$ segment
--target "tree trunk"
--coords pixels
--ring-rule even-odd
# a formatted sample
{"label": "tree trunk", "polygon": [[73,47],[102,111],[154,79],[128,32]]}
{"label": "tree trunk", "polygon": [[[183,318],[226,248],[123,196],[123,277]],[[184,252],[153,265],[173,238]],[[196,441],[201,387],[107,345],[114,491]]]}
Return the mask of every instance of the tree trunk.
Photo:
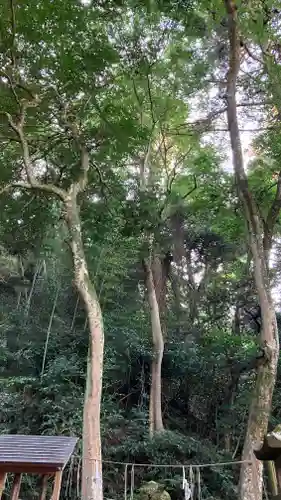
{"label": "tree trunk", "polygon": [[276,367],[278,359],[278,354],[269,362],[261,364],[257,371],[257,377],[249,414],[245,441],[243,449],[242,460],[252,462],[242,464],[240,472],[239,494],[241,500],[262,500],[262,495],[263,463],[255,458],[253,451],[253,447],[260,446],[267,431],[268,421],[270,413],[273,392],[275,383],[276,373]]}
{"label": "tree trunk", "polygon": [[[90,167],[89,152],[82,139],[80,128],[69,113],[68,106],[62,106],[60,115],[68,137],[70,132],[76,148],[80,151],[80,166],[79,171],[69,188],[65,190],[55,184],[38,181],[34,172],[34,165],[29,150],[29,143],[25,135],[24,129],[27,109],[39,105],[40,99],[36,94],[30,101],[25,99],[20,102],[19,111],[15,122],[10,115],[7,115],[9,126],[17,135],[22,151],[22,156],[26,177],[26,181],[17,182],[6,187],[20,188],[52,194],[61,200],[65,213],[65,219],[69,232],[69,239],[74,265],[74,279],[77,290],[86,310],[90,335],[89,350],[87,364],[87,375],[83,425],[83,461],[82,484],[82,500],[103,500],[101,449],[100,426],[100,414],[102,383],[104,338],[102,316],[99,303],[94,286],[90,280],[84,250],[81,229],[81,224],[77,196],[86,189],[88,178],[88,172]],[[27,92],[33,97],[33,92]]]}
{"label": "tree trunk", "polygon": [[[200,293],[194,279],[194,275],[192,267],[191,250],[186,244],[186,232],[184,226],[184,219],[183,210],[180,205],[170,219],[170,223],[173,239],[173,251],[174,261],[176,265],[176,277],[177,275],[179,285],[175,283],[178,287],[179,292],[178,295],[183,302],[187,302],[189,307],[188,312],[188,324],[191,328],[198,319],[199,313],[198,307],[200,299]],[[180,301],[179,299],[179,305],[178,309],[181,313]],[[187,272],[188,282],[184,277]],[[186,322],[186,312],[184,312],[185,318],[185,324]]]}
{"label": "tree trunk", "polygon": [[67,199],[65,203],[66,213],[66,220],[70,236],[70,244],[72,252],[74,267],[75,284],[79,294],[85,306],[87,314],[90,334],[88,355],[87,362],[87,373],[83,420],[83,457],[82,480],[82,500],[102,500],[103,496],[101,450],[100,425],[100,415],[102,384],[104,339],[103,324],[101,310],[94,286],[90,280],[84,250],[81,232],[81,225],[79,211],[75,194],[71,194]]}
{"label": "tree trunk", "polygon": [[258,366],[255,388],[250,409],[242,459],[250,462],[242,464],[240,476],[239,493],[241,500],[262,500],[262,462],[258,462],[253,455],[253,446],[260,445],[267,428],[276,376],[279,346],[276,317],[270,291],[270,284],[267,263],[267,256],[263,243],[263,228],[257,207],[249,189],[247,177],[245,172],[238,123],[236,97],[236,87],[237,79],[240,68],[240,40],[237,22],[237,7],[232,0],[225,0],[226,9],[228,16],[229,40],[230,51],[229,58],[229,69],[227,77],[227,116],[231,143],[233,162],[239,196],[242,202],[244,210],[244,215],[248,225],[250,247],[253,259],[255,283],[261,308],[262,325],[260,342],[264,353],[263,362]]}
{"label": "tree trunk", "polygon": [[161,387],[162,383],[161,374],[162,363],[164,347],[164,343],[161,325],[159,307],[157,299],[154,281],[150,263],[144,263],[148,300],[150,310],[152,331],[153,347],[153,358],[151,368],[151,383],[150,394],[149,417],[149,425],[150,435],[153,436],[155,432],[163,431],[164,429],[162,417],[162,392]]}
{"label": "tree trunk", "polygon": [[238,304],[237,302],[235,308],[234,316],[232,324],[232,331],[234,335],[239,335],[241,334],[240,325],[240,303],[238,300]]}
{"label": "tree trunk", "polygon": [[170,272],[170,261],[169,256],[162,257],[154,256],[151,266],[156,298],[158,305],[160,320],[162,331],[163,338],[165,338],[167,333],[166,320],[166,305],[167,287],[167,283]]}
{"label": "tree trunk", "polygon": [[173,241],[173,250],[174,260],[176,264],[180,269],[181,271],[185,264],[186,254],[185,237],[184,220],[183,209],[179,206],[178,209],[171,215],[170,220],[170,225],[172,233]]}
{"label": "tree trunk", "polygon": [[192,267],[192,261],[191,250],[187,248],[185,262],[187,271],[188,279],[188,293],[189,315],[189,324],[191,328],[198,319],[199,314],[198,305],[200,299],[199,286],[196,284]]}

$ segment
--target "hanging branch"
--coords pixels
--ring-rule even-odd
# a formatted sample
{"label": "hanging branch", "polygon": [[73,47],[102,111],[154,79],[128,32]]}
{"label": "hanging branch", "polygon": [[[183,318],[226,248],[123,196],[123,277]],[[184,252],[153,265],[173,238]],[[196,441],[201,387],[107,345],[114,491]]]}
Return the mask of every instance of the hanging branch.
{"label": "hanging branch", "polygon": [[77,312],[79,301],[80,300],[79,295],[77,298],[75,307],[72,319],[70,330],[71,333],[73,330],[76,318]]}
{"label": "hanging branch", "polygon": [[47,331],[46,339],[45,343],[43,356],[42,363],[41,373],[40,377],[41,383],[43,378],[46,360],[47,353],[49,341],[52,325],[58,299],[59,291],[60,291],[60,287],[58,284],[54,300],[50,318]]}
{"label": "hanging branch", "polygon": [[38,275],[41,270],[42,266],[42,262],[41,261],[38,265],[33,277],[32,283],[29,295],[27,299],[24,315],[27,319],[29,313],[31,301]]}

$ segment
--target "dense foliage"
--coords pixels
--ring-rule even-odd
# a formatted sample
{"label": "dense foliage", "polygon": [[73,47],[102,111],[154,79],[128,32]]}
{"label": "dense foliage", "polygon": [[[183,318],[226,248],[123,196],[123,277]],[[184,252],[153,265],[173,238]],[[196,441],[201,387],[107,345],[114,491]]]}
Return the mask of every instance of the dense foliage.
{"label": "dense foliage", "polygon": [[[227,44],[223,2],[106,2],[84,3],[13,0],[3,8],[0,23],[1,196],[0,201],[0,329],[1,433],[60,434],[82,436],[82,419],[88,345],[88,320],[84,305],[74,286],[70,243],[60,202],[48,189],[30,189],[26,160],[22,152],[27,143],[39,183],[65,190],[80,176],[79,143],[73,131],[76,123],[89,152],[90,164],[87,187],[78,196],[85,252],[91,278],[101,306],[105,328],[105,345],[101,431],[103,447],[105,498],[120,498],[124,493],[126,463],[148,464],[134,468],[135,491],[145,480],[159,480],[175,500],[181,495],[182,465],[236,461],[241,457],[257,359],[261,356],[259,338],[261,319],[247,230],[237,192],[236,179],[228,167],[224,93]],[[280,10],[267,1],[272,17],[264,25],[265,11],[253,17],[257,2],[241,6],[241,39],[245,40],[244,64],[239,81],[241,127],[253,122],[252,111],[259,95],[259,111],[254,118],[262,124],[250,138],[255,157],[248,162],[248,180],[253,198],[265,220],[279,188],[280,141],[278,81],[279,46],[276,41]],[[162,410],[165,432],[149,436],[150,367],[153,357],[150,311],[147,299],[144,263],[150,257],[160,260],[165,281],[159,309],[165,347],[162,368]],[[200,483],[203,499],[237,498],[239,466],[209,466],[202,470]],[[80,498],[81,444],[64,473],[63,498]],[[274,229],[273,254],[270,272],[278,309],[279,254],[279,211]],[[278,391],[281,381],[279,374],[270,425],[279,423],[281,408]],[[36,498],[34,478],[24,480],[24,499]],[[25,138],[18,132],[24,104]],[[151,464],[179,464],[179,468],[147,467]],[[259,45],[269,43],[264,64]]]}

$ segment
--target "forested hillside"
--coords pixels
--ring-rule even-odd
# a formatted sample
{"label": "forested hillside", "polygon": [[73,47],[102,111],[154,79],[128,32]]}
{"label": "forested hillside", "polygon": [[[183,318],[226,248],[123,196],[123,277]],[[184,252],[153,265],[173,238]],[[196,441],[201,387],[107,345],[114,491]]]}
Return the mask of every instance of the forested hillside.
{"label": "forested hillside", "polygon": [[[279,356],[280,254],[281,162],[280,37],[281,7],[279,0],[223,1],[99,0],[81,3],[77,0],[2,0],[0,25],[0,319],[1,433],[68,435],[79,436],[79,444],[64,473],[62,499],[92,500],[138,498],[140,486],[151,480],[160,483],[174,500],[182,498],[183,466],[190,485],[194,485],[192,500],[261,500],[265,491],[270,496],[267,474],[252,453],[267,431],[281,423]],[[38,498],[36,478],[25,477],[20,498],[28,500]]]}

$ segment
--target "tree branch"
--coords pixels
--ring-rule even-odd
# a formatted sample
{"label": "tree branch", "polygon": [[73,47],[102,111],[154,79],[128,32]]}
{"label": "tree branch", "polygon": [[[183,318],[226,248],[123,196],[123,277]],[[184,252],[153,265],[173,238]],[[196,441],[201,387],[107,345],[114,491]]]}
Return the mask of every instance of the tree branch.
{"label": "tree branch", "polygon": [[10,127],[17,135],[22,149],[22,156],[27,178],[27,182],[22,181],[18,182],[12,182],[5,186],[0,190],[0,194],[11,189],[17,188],[31,190],[39,190],[43,192],[54,194],[64,201],[66,198],[66,192],[54,184],[42,183],[37,181],[32,170],[32,163],[29,150],[29,146],[24,133],[24,126],[26,111],[28,107],[38,106],[39,98],[35,95],[32,101],[22,100],[20,107],[20,112],[16,122],[9,113],[5,113]]}
{"label": "tree branch", "polygon": [[[11,189],[15,188],[31,190],[37,190],[55,195],[65,202],[69,193],[74,195],[76,197],[78,193],[84,190],[87,184],[89,165],[89,154],[87,148],[81,140],[79,131],[76,123],[69,119],[66,112],[66,107],[64,107],[64,115],[65,123],[71,132],[73,138],[79,148],[81,155],[80,161],[81,171],[79,178],[71,184],[68,193],[64,190],[52,183],[39,183],[33,173],[33,167],[29,149],[29,145],[24,132],[24,127],[26,112],[27,108],[37,106],[40,101],[39,97],[27,90],[29,96],[33,96],[28,100],[23,98],[20,103],[20,112],[15,121],[9,113],[5,113],[10,127],[18,137],[22,150],[22,156],[26,174],[27,182],[12,182],[0,190],[0,194]],[[10,85],[12,88],[12,81],[9,80]]]}
{"label": "tree branch", "polygon": [[232,151],[233,164],[237,182],[238,192],[244,205],[245,215],[253,234],[259,237],[261,233],[260,222],[259,217],[257,217],[258,211],[256,204],[249,189],[247,176],[244,167],[244,162],[240,137],[238,121],[236,94],[236,85],[240,67],[240,53],[241,51],[237,20],[237,8],[232,0],[225,0],[225,4],[228,17],[229,53],[229,67],[227,75],[227,119]]}
{"label": "tree branch", "polygon": [[233,366],[231,366],[230,371],[231,375],[231,379],[227,385],[222,399],[219,404],[219,406],[223,406],[227,404],[230,396],[233,391],[237,386],[239,382],[240,377],[242,373],[249,372],[258,368],[262,364],[266,361],[266,353],[262,350],[260,354],[248,360],[243,361],[239,361]]}
{"label": "tree branch", "polygon": [[266,219],[264,223],[264,235],[263,242],[265,251],[268,252],[270,251],[272,245],[273,231],[281,209],[281,170],[278,175],[278,178],[276,186],[276,192],[275,197],[269,211]]}
{"label": "tree branch", "polygon": [[[227,113],[227,106],[219,109],[211,111],[205,118],[201,118],[193,122],[188,122],[178,125],[176,129],[167,132],[171,135],[190,135],[194,132],[207,132],[211,131],[211,127],[215,119],[219,118],[223,114]],[[270,101],[261,101],[259,102],[244,102],[236,103],[236,108],[256,107],[274,104]],[[186,133],[176,132],[181,129],[185,127],[189,129]],[[264,129],[268,131],[268,128]],[[192,127],[192,129],[189,128]]]}
{"label": "tree branch", "polygon": [[197,188],[197,180],[195,175],[193,175],[194,184],[193,188],[190,189],[186,194],[182,196],[182,200],[186,199],[186,198],[194,192]]}
{"label": "tree branch", "polygon": [[[255,129],[248,128],[240,129],[239,127],[239,132],[241,133],[248,132],[253,133],[257,133],[272,130],[275,128],[273,127],[262,127]],[[218,132],[227,132],[230,130],[227,128],[214,128],[216,129],[211,129],[208,131],[209,133]]]}
{"label": "tree branch", "polygon": [[2,188],[0,188],[0,195],[13,189],[36,190],[56,195],[57,196],[63,201],[65,201],[67,196],[67,195],[66,191],[60,188],[53,184],[47,184],[35,182],[34,184],[31,184],[27,182],[23,182],[19,181],[20,182],[12,182],[6,185]]}
{"label": "tree branch", "polygon": [[10,126],[18,136],[21,144],[22,149],[23,159],[26,174],[28,182],[31,185],[36,184],[36,181],[33,175],[32,168],[32,163],[30,158],[29,147],[28,143],[23,132],[23,128],[25,117],[27,107],[26,103],[21,105],[21,111],[17,123],[14,121],[9,113],[6,113],[7,118]]}
{"label": "tree branch", "polygon": [[15,68],[16,64],[15,56],[14,51],[15,46],[16,26],[16,22],[15,11],[14,0],[10,0],[11,18],[12,39],[11,42],[11,56],[12,64]]}
{"label": "tree branch", "polygon": [[19,109],[21,105],[17,94],[15,90],[15,85],[12,80],[9,74],[2,70],[0,70],[0,74],[5,78],[8,80],[9,85],[10,89],[13,94],[15,100],[17,104]]}
{"label": "tree branch", "polygon": [[68,192],[77,194],[84,190],[87,184],[88,180],[88,173],[90,165],[89,154],[88,150],[85,145],[81,139],[81,135],[76,123],[70,119],[68,115],[67,106],[63,106],[63,112],[64,110],[63,116],[64,122],[66,126],[70,131],[74,140],[79,148],[81,156],[80,159],[80,165],[81,171],[78,180],[72,183]]}
{"label": "tree branch", "polygon": [[243,43],[243,47],[247,53],[249,57],[263,66],[263,62],[259,57],[252,53],[253,52],[249,49],[248,45],[244,44]]}
{"label": "tree branch", "polygon": [[152,95],[151,90],[149,75],[148,73],[147,76],[147,84],[149,100],[150,105],[151,117],[153,125],[155,126],[156,122],[156,120],[154,116],[153,103]]}

